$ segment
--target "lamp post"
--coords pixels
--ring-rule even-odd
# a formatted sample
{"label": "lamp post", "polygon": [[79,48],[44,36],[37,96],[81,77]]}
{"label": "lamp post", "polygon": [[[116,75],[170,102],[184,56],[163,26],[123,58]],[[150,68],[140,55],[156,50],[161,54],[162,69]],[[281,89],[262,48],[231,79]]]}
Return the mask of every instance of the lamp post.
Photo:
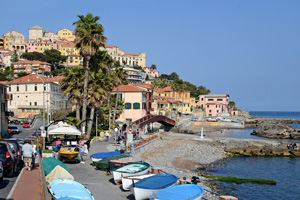
{"label": "lamp post", "polygon": [[[45,94],[44,90],[45,92],[44,86],[45,88],[45,84],[43,79],[37,75],[37,79],[38,77],[43,83],[43,88],[42,86],[43,94],[43,130],[45,130]],[[43,150],[45,150],[45,137],[43,137]]]}

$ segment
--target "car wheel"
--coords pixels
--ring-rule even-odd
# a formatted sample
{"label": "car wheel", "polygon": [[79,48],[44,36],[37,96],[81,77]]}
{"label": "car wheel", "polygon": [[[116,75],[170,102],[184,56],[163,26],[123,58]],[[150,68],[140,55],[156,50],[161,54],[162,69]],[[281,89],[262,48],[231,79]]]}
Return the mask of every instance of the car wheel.
{"label": "car wheel", "polygon": [[9,177],[13,177],[14,175],[14,168],[12,168],[8,175]]}

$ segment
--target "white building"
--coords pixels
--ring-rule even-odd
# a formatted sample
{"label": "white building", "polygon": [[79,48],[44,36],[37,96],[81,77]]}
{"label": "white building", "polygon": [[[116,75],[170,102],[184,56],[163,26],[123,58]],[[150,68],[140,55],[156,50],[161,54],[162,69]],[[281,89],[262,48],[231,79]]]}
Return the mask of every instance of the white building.
{"label": "white building", "polygon": [[45,78],[41,76],[40,77],[35,74],[31,74],[26,76],[25,76],[6,83],[8,96],[8,110],[14,112],[14,115],[20,118],[27,118],[30,116],[41,114],[43,110],[43,103],[45,108],[45,112],[50,114],[55,111],[67,109],[71,109],[71,106],[68,104],[67,97],[62,98],[62,92],[58,84],[59,80],[63,78],[62,76],[50,78]]}
{"label": "white building", "polygon": [[132,68],[126,67],[124,67],[123,70],[127,72],[128,77],[127,78],[128,82],[133,83],[145,83],[146,74],[138,70]]}

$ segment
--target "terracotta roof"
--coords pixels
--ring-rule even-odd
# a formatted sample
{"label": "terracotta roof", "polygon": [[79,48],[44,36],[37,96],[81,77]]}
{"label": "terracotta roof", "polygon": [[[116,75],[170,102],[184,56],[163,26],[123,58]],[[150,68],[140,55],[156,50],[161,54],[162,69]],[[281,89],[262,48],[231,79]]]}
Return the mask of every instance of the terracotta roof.
{"label": "terracotta roof", "polygon": [[[144,91],[144,90],[131,85],[120,85],[119,87],[119,91]],[[117,87],[114,87],[113,92],[116,92],[117,91]]]}
{"label": "terracotta roof", "polygon": [[0,81],[0,84],[6,85],[5,84],[9,82],[7,81]]}
{"label": "terracotta roof", "polygon": [[57,83],[65,77],[63,76],[56,76],[48,79],[50,80],[48,81],[53,82],[57,82]]}
{"label": "terracotta roof", "polygon": [[154,90],[154,92],[159,93],[166,93],[161,89],[156,89],[158,90]]}
{"label": "terracotta roof", "polygon": [[36,60],[25,60],[16,62],[12,63],[14,64],[43,64],[52,65],[49,63]]}
{"label": "terracotta roof", "polygon": [[152,88],[151,84],[136,84],[136,86],[139,86],[147,89],[151,89]]}
{"label": "terracotta roof", "polygon": [[131,53],[128,53],[124,54],[124,56],[139,56],[139,54]]}
{"label": "terracotta roof", "polygon": [[42,83],[44,81],[46,83],[52,82],[55,83],[54,81],[51,81],[51,78],[47,78],[40,76],[39,77],[35,74],[31,74],[17,79],[15,79],[9,82],[6,82],[6,84],[17,84],[34,83]]}
{"label": "terracotta roof", "polygon": [[7,52],[4,54],[4,56],[13,54],[13,52],[11,51]]}
{"label": "terracotta roof", "polygon": [[227,104],[216,102],[214,103],[207,103],[204,105],[225,105]]}
{"label": "terracotta roof", "polygon": [[105,46],[105,48],[110,48],[117,47],[113,45],[111,46],[110,46],[106,44],[104,44]]}
{"label": "terracotta roof", "polygon": [[170,86],[163,88],[163,91],[173,91],[172,87]]}

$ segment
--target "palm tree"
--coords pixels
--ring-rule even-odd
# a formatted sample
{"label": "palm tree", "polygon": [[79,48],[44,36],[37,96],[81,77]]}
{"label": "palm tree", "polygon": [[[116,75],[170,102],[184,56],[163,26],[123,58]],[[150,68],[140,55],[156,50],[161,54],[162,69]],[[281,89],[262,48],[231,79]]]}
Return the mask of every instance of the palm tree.
{"label": "palm tree", "polygon": [[[95,17],[90,13],[89,12],[86,16],[82,15],[78,15],[79,19],[79,20],[73,23],[73,25],[76,25],[75,32],[75,36],[76,36],[75,40],[76,46],[80,51],[80,53],[84,58],[86,60],[85,67],[84,85],[83,92],[82,118],[84,121],[86,118],[86,114],[87,108],[86,110],[87,102],[87,91],[89,72],[89,61],[92,56],[94,56],[101,46],[104,47],[104,43],[106,42],[106,38],[103,34],[104,30],[102,25],[97,22],[100,18],[99,16],[95,16]],[[85,124],[84,122],[82,127],[85,127],[86,123]]]}
{"label": "palm tree", "polygon": [[152,64],[150,68],[152,70],[153,70],[157,69],[156,65],[154,64]]}
{"label": "palm tree", "polygon": [[63,73],[64,77],[60,82],[60,86],[63,91],[63,96],[68,96],[71,103],[71,104],[76,106],[76,118],[80,120],[80,109],[82,102],[82,91],[84,78],[83,73],[84,69],[79,67],[75,67],[71,68]]}

